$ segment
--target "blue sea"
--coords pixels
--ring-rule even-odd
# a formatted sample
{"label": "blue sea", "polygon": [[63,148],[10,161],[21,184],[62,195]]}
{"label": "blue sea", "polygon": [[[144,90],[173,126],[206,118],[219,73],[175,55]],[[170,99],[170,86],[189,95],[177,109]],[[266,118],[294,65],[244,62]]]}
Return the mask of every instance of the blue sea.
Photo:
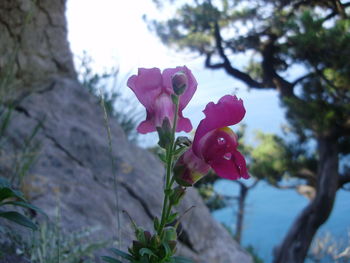
{"label": "blue sea", "polygon": [[[250,191],[247,198],[242,241],[243,246],[252,245],[259,256],[267,263],[272,262],[272,249],[282,241],[292,223],[309,201],[294,190],[282,190],[274,188],[264,182],[260,182],[255,188]],[[348,242],[350,227],[350,192],[339,190],[333,211],[328,221],[319,229],[318,236],[323,236],[329,233],[341,243]],[[230,206],[213,212],[214,217],[219,221],[230,227],[234,230],[235,222],[235,216],[237,209],[237,205],[233,202]],[[221,193],[232,195],[238,195],[238,185],[233,182],[225,180],[219,180],[215,186],[215,190]]]}

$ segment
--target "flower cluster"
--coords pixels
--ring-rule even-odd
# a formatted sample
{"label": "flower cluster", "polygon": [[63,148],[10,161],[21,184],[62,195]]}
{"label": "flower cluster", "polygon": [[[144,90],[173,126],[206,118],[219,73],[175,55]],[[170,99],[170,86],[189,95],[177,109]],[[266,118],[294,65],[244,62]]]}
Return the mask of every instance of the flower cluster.
{"label": "flower cluster", "polygon": [[[238,145],[237,138],[235,134],[228,126],[234,125],[240,122],[243,118],[245,114],[245,109],[242,101],[235,96],[227,95],[221,98],[216,105],[211,101],[206,107],[204,111],[205,117],[200,123],[196,131],[193,141],[193,145],[180,157],[175,166],[174,172],[177,183],[184,186],[188,186],[192,185],[206,174],[211,167],[219,177],[230,179],[249,178],[244,158],[237,149]],[[189,119],[183,117],[182,111],[189,102],[197,88],[197,82],[191,72],[187,67],[179,67],[172,69],[165,69],[162,74],[158,68],[148,69],[139,69],[138,75],[133,75],[128,82],[128,86],[132,89],[139,100],[146,108],[147,115],[146,120],[141,123],[138,127],[139,133],[147,133],[155,131],[163,126],[165,121],[170,123],[170,126],[176,125],[177,132],[181,131],[190,132],[192,129],[192,125]],[[175,119],[175,106],[172,100],[171,96],[176,93],[177,87],[182,87],[182,93],[179,97],[179,106],[177,123],[175,124],[171,121]]]}
{"label": "flower cluster", "polygon": [[[177,212],[173,212],[172,208],[178,205],[185,194],[186,188],[191,186],[208,173],[211,168],[220,177],[233,180],[241,178],[249,179],[245,159],[237,149],[238,145],[237,136],[228,126],[234,125],[240,122],[246,113],[242,101],[235,96],[228,95],[224,96],[216,103],[210,102],[204,110],[205,117],[199,124],[192,142],[186,137],[175,137],[175,133],[181,131],[190,132],[192,128],[191,121],[183,116],[182,112],[192,98],[197,88],[197,82],[190,70],[186,66],[166,69],[162,73],[158,68],[146,69],[142,68],[138,70],[138,74],[130,77],[127,84],[132,90],[146,110],[146,119],[137,126],[138,132],[144,134],[157,131],[159,136],[159,145],[163,150],[160,156],[166,167],[163,207],[161,217],[154,219],[154,231],[146,231],[139,227],[133,222],[136,238],[129,249],[129,253],[113,249],[115,253],[130,262],[146,262],[150,263],[169,262],[185,262],[174,256],[177,240],[177,230],[181,217]],[[110,257],[104,257],[105,262],[122,262]]]}
{"label": "flower cluster", "polygon": [[165,69],[162,73],[158,68],[146,69],[142,68],[138,70],[138,75],[134,75],[129,78],[127,84],[133,91],[138,99],[146,109],[147,115],[146,120],[141,123],[137,128],[138,132],[144,134],[156,131],[156,127],[161,127],[164,121],[168,121],[172,126],[172,121],[175,116],[175,106],[170,95],[176,94],[173,88],[173,82],[185,82],[183,83],[175,83],[177,88],[182,85],[187,86],[180,97],[179,104],[177,126],[176,132],[184,131],[189,133],[192,129],[192,125],[189,119],[182,116],[182,111],[187,105],[195,93],[197,86],[196,80],[189,69],[186,67],[178,67],[173,69]]}

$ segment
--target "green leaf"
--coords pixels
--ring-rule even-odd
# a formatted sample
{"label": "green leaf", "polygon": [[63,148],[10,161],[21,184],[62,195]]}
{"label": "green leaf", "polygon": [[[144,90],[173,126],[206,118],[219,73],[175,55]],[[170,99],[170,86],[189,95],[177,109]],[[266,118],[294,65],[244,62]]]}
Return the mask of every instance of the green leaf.
{"label": "green leaf", "polygon": [[3,200],[14,196],[13,193],[13,192],[10,188],[6,187],[5,188],[1,188],[0,191],[0,201],[2,201]]}
{"label": "green leaf", "polygon": [[136,237],[138,241],[139,241],[143,244],[145,244],[147,241],[145,235],[145,231],[141,228],[137,228],[135,232]]}
{"label": "green leaf", "polygon": [[180,156],[185,152],[187,152],[185,151],[189,148],[186,146],[181,146],[181,147],[174,151],[174,155],[176,156]]}
{"label": "green leaf", "polygon": [[26,201],[22,193],[19,191],[13,189],[9,186],[3,186],[5,187],[0,187],[0,201],[2,201],[8,198],[15,198],[19,199],[23,201]]}
{"label": "green leaf", "polygon": [[160,224],[159,219],[160,218],[156,217],[154,219],[154,229],[157,231],[159,227]]}
{"label": "green leaf", "polygon": [[177,238],[177,233],[175,227],[168,227],[164,229],[165,233],[165,240],[167,241],[176,240]]}
{"label": "green leaf", "polygon": [[167,257],[168,257],[172,255],[172,252],[167,242],[162,242],[162,244],[165,250],[166,256]]}
{"label": "green leaf", "polygon": [[139,254],[142,256],[147,255],[152,256],[158,258],[158,256],[156,254],[155,255],[153,251],[147,248],[142,248],[141,250],[140,248]]}
{"label": "green leaf", "polygon": [[181,186],[178,186],[174,188],[169,198],[172,205],[177,206],[179,203],[184,197],[186,192],[186,188],[185,188]]}
{"label": "green leaf", "polygon": [[47,216],[45,212],[39,208],[26,202],[20,201],[7,201],[9,202],[5,202],[1,204],[0,205],[10,205],[19,206],[30,209],[34,210],[46,216]]}
{"label": "green leaf", "polygon": [[172,215],[171,213],[167,219],[167,223],[171,223],[177,218],[179,214],[177,213],[172,213]]}
{"label": "green leaf", "polygon": [[147,256],[143,256],[143,258],[142,256],[139,262],[136,263],[150,263],[150,262]]}
{"label": "green leaf", "polygon": [[37,225],[36,225],[29,219],[25,216],[17,212],[13,211],[8,211],[10,212],[0,212],[0,217],[2,217],[6,219],[14,222],[21,225],[32,229],[33,230],[37,230]]}
{"label": "green leaf", "polygon": [[6,188],[10,188],[10,184],[9,181],[2,177],[0,177],[0,189],[3,188],[8,187]]}
{"label": "green leaf", "polygon": [[110,263],[121,263],[123,262],[119,260],[108,256],[103,256],[101,257],[103,261]]}
{"label": "green leaf", "polygon": [[159,159],[164,163],[166,163],[166,158],[165,154],[161,153],[159,154],[158,155]]}
{"label": "green leaf", "polygon": [[130,261],[134,260],[133,259],[133,257],[131,255],[124,252],[120,250],[115,248],[111,248],[110,250],[117,255]]}

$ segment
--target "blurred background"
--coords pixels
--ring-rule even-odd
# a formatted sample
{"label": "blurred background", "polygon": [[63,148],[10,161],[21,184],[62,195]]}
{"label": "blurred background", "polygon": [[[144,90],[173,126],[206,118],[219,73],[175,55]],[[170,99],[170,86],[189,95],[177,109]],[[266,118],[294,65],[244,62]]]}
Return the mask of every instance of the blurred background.
{"label": "blurred background", "polygon": [[[126,87],[126,79],[141,67],[155,67],[164,68],[185,65],[191,69],[199,84],[196,94],[184,112],[185,116],[190,117],[195,127],[203,117],[202,110],[209,101],[217,101],[223,94],[234,94],[243,99],[247,113],[241,127],[232,128],[241,135],[242,150],[248,155],[252,179],[238,183],[213,178],[197,185],[216,219],[224,224],[236,236],[239,227],[239,240],[244,247],[251,247],[264,262],[271,262],[273,248],[280,244],[299,214],[315,197],[319,138],[331,126],[347,120],[349,112],[349,24],[350,4],[345,1],[154,1],[128,1],[121,4],[115,1],[103,0],[97,5],[95,1],[69,0],[67,8],[69,41],[75,57],[75,64],[79,66],[80,56],[86,52],[92,59],[90,66],[96,72],[102,73],[111,68],[118,68],[118,91],[124,99],[133,100],[133,94]],[[335,254],[343,250],[349,242],[350,220],[349,190],[340,188],[337,192],[334,206],[329,217],[315,235],[313,247],[309,252],[311,260],[315,262],[333,262]],[[157,140],[155,133],[144,136],[137,136],[137,144],[145,148],[155,147]],[[348,153],[346,149],[339,157],[339,172],[345,176],[348,172]],[[135,101],[132,111],[141,112],[137,118],[142,119],[142,109]],[[349,137],[341,136],[336,139],[341,144],[348,144]],[[237,225],[240,213],[244,213],[244,221]],[[290,91],[299,99],[293,101]],[[242,199],[242,190],[246,189],[246,196]],[[118,109],[118,100],[114,106]]]}
{"label": "blurred background", "polygon": [[[196,94],[183,112],[184,116],[190,118],[195,129],[204,116],[202,111],[209,102],[217,102],[223,95],[234,94],[245,102],[246,115],[241,124],[231,127],[239,137],[239,151],[245,156],[251,178],[247,180],[231,181],[221,179],[211,172],[195,185],[199,194],[189,191],[183,205],[177,208],[180,214],[193,205],[197,206],[183,220],[179,237],[179,252],[195,262],[225,263],[232,262],[249,263],[350,262],[350,2],[346,0],[131,0],[126,1],[104,0],[68,0],[56,1],[34,0],[0,0],[0,263],[82,263],[101,262],[100,256],[109,253],[105,248],[119,246],[125,250],[134,237],[128,213],[141,225],[151,229],[153,220],[161,209],[163,167],[155,157],[159,150],[156,133],[141,135],[136,132],[136,127],[145,117],[145,111],[126,84],[128,78],[140,68],[170,68],[186,65],[197,79],[198,85]],[[31,232],[13,226],[20,225],[36,231]],[[182,133],[178,135],[193,137],[194,130],[189,135]]]}

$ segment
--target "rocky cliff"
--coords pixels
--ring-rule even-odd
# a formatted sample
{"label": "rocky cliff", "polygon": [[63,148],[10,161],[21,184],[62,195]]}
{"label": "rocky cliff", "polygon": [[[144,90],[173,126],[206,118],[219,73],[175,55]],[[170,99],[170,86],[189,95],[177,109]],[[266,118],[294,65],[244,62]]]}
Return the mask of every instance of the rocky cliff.
{"label": "rocky cliff", "polygon": [[[6,143],[2,145],[3,152],[8,156],[18,156],[23,146],[23,138],[28,138],[36,127],[40,127],[34,138],[38,145],[35,162],[32,166],[24,186],[31,201],[42,209],[52,218],[55,214],[56,208],[60,207],[61,223],[64,231],[70,231],[88,227],[100,227],[94,238],[115,239],[118,235],[116,219],[116,213],[120,214],[122,248],[126,248],[134,236],[129,219],[123,211],[127,211],[137,224],[152,230],[152,219],[160,214],[163,195],[162,188],[164,177],[164,170],[157,158],[150,153],[128,142],[122,130],[114,119],[110,120],[115,171],[112,168],[106,130],[104,126],[104,115],[96,98],[92,96],[77,82],[66,37],[66,26],[64,16],[65,1],[36,1],[34,7],[25,0],[6,0],[0,2],[0,42],[1,46],[0,69],[7,69],[11,53],[15,56],[12,80],[6,83],[7,94],[18,100],[9,126],[6,132]],[[221,225],[215,222],[195,190],[189,190],[186,197],[179,210],[183,211],[194,205],[194,209],[183,218],[181,239],[178,253],[191,258],[196,262],[217,263],[239,263],[252,262],[251,257],[242,250]],[[3,176],[11,173],[11,163],[0,157],[0,170]],[[116,190],[119,197],[119,206],[116,208]],[[19,28],[26,22],[24,30],[16,29],[16,24]],[[22,21],[29,14],[28,21]],[[117,181],[117,188],[114,184],[114,177]]]}
{"label": "rocky cliff", "polygon": [[[50,89],[37,92],[24,99],[17,107],[7,133],[8,142],[7,146],[8,152],[15,152],[23,139],[28,137],[38,124],[42,125],[34,139],[40,143],[40,151],[26,181],[26,189],[30,189],[29,194],[32,202],[46,211],[53,218],[59,205],[63,227],[69,231],[87,227],[99,227],[99,237],[112,238],[116,236],[115,197],[115,188],[113,182],[113,174],[102,110],[94,97],[87,93],[75,80],[59,78]],[[162,202],[162,186],[164,178],[164,171],[160,162],[149,152],[129,143],[118,124],[112,120],[110,121],[113,141],[113,155],[116,165],[117,189],[119,197],[119,210],[121,218],[123,248],[134,238],[130,222],[123,210],[127,211],[136,222],[147,229],[152,229],[152,219],[160,214]],[[181,212],[194,205],[195,209],[183,218],[183,231],[179,253],[194,258],[196,262],[221,263],[237,262],[241,263],[250,262],[250,258],[232,239],[224,228],[213,219],[195,190],[190,190],[180,208]]]}

